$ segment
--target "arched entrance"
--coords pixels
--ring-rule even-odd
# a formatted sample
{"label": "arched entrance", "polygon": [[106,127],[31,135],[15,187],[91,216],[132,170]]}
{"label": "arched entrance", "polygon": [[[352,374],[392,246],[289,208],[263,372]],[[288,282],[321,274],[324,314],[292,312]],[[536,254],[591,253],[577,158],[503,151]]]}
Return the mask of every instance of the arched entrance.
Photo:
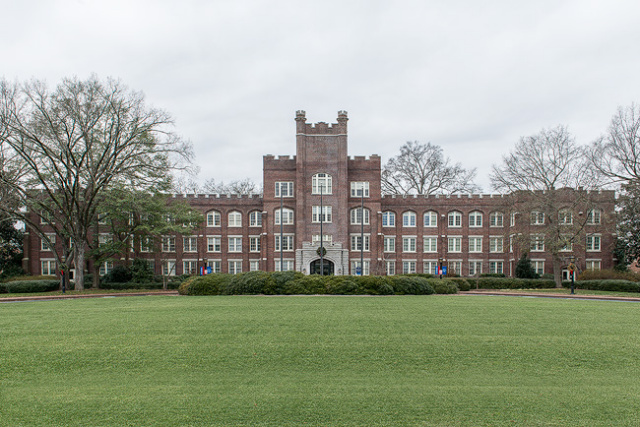
{"label": "arched entrance", "polygon": [[[334,263],[327,259],[323,259],[323,275],[334,275]],[[311,274],[320,274],[321,270],[321,259],[316,260],[311,262],[309,270]]]}

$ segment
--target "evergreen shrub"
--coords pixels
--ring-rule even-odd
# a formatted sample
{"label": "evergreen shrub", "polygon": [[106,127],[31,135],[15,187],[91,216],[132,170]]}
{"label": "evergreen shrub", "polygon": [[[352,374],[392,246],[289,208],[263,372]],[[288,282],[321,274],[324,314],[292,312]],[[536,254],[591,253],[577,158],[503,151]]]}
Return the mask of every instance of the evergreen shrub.
{"label": "evergreen shrub", "polygon": [[456,294],[459,290],[456,284],[450,280],[430,279],[429,283],[433,288],[436,294]]}
{"label": "evergreen shrub", "polygon": [[459,277],[449,277],[445,280],[455,283],[459,290],[462,291],[468,291],[471,289],[471,285],[468,279]]}
{"label": "evergreen shrub", "polygon": [[47,292],[58,290],[60,286],[60,280],[19,280],[17,281],[11,281],[0,284],[0,293],[24,293]]}
{"label": "evergreen shrub", "polygon": [[580,273],[577,277],[577,281],[596,280],[609,280],[607,279],[624,280],[638,282],[640,281],[640,274],[635,273],[630,271],[608,270],[588,270]]}
{"label": "evergreen shrub", "polygon": [[[640,292],[640,283],[626,280],[618,280],[611,279],[607,280],[583,280],[575,282],[575,286],[578,288],[588,290],[608,291],[617,292]],[[564,286],[569,287],[571,283],[568,283]]]}

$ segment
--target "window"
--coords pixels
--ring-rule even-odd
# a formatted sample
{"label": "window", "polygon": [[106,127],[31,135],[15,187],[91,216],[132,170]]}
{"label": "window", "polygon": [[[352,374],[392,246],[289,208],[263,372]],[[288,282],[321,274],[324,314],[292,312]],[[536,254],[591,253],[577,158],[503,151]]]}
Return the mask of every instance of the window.
{"label": "window", "polygon": [[162,239],[162,252],[174,252],[176,251],[175,242],[175,237],[173,236],[163,236]]}
{"label": "window", "polygon": [[197,261],[195,260],[183,260],[183,274],[194,275],[196,274],[198,269],[197,266]]}
{"label": "window", "polygon": [[462,238],[458,236],[453,236],[455,237],[448,237],[448,252],[458,253],[461,252],[461,244]]}
{"label": "window", "polygon": [[592,225],[601,224],[601,211],[598,209],[593,209],[588,211],[587,218],[587,224]]}
{"label": "window", "polygon": [[490,215],[490,227],[503,227],[503,219],[504,217],[502,212],[492,212]]}
{"label": "window", "polygon": [[212,273],[221,273],[221,261],[219,260],[208,260],[207,263],[207,267],[210,267]]}
{"label": "window", "polygon": [[260,261],[258,260],[250,260],[249,263],[249,271],[260,271]]}
{"label": "window", "polygon": [[290,225],[294,224],[294,210],[287,208],[282,208],[282,212],[279,208],[275,210],[275,225],[281,225],[281,218],[283,225]]}
{"label": "window", "polygon": [[450,212],[448,215],[448,226],[451,227],[461,227],[462,219],[462,215],[460,212],[454,211],[455,212]]}
{"label": "window", "polygon": [[216,211],[211,211],[206,214],[206,217],[207,227],[219,227],[221,224],[221,216],[220,212]]}
{"label": "window", "polygon": [[332,223],[332,206],[322,206],[322,215],[320,206],[312,206],[312,222],[317,223],[323,222],[324,223]]}
{"label": "window", "polygon": [[187,237],[183,237],[183,252],[197,252],[197,237],[195,236],[185,236]]}
{"label": "window", "polygon": [[332,177],[325,173],[319,173],[312,176],[312,194],[316,195],[323,194],[332,194]]}
{"label": "window", "polygon": [[510,226],[513,227],[514,227],[516,222],[516,218],[517,212],[512,212],[510,215]]}
{"label": "window", "polygon": [[483,220],[483,216],[481,212],[476,211],[469,213],[469,227],[482,227]]}
{"label": "window", "polygon": [[167,276],[175,276],[176,274],[175,264],[175,260],[166,260],[162,261],[162,270],[161,268],[162,275]]}
{"label": "window", "polygon": [[[323,242],[326,243],[331,243],[332,241],[332,235],[324,235],[323,238]],[[320,235],[312,235],[312,243],[320,243]]]}
{"label": "window", "polygon": [[56,264],[55,260],[41,260],[41,275],[49,276],[51,275],[55,275],[56,273]]}
{"label": "window", "polygon": [[436,253],[437,251],[437,236],[424,236],[423,241],[423,251],[426,253]]}
{"label": "window", "polygon": [[490,239],[490,252],[493,253],[502,253],[503,251],[504,239],[502,236],[491,236]]}
{"label": "window", "polygon": [[416,216],[415,212],[407,211],[409,212],[404,212],[402,216],[403,220],[403,227],[416,227]]}
{"label": "window", "polygon": [[403,242],[403,252],[407,253],[416,252],[416,242],[417,238],[414,236],[405,236],[402,238]]}
{"label": "window", "polygon": [[[52,249],[46,239],[42,238],[44,239],[41,239],[41,251],[51,251]],[[49,240],[51,244],[55,246],[56,238],[56,234],[46,233],[45,235]]]}
{"label": "window", "polygon": [[537,274],[542,275],[544,274],[545,270],[545,264],[543,260],[531,260],[531,263],[532,267]]}
{"label": "window", "polygon": [[394,212],[390,211],[387,211],[382,213],[382,226],[385,227],[395,227],[395,219],[396,217]]}
{"label": "window", "polygon": [[262,225],[262,212],[260,211],[251,211],[249,215],[249,226],[252,227],[261,227]]}
{"label": "window", "polygon": [[275,260],[275,271],[293,271],[294,269],[294,260],[290,259],[283,259],[282,262],[282,270],[281,267],[280,259]]}
{"label": "window", "polygon": [[384,237],[383,245],[384,247],[384,252],[390,253],[394,253],[395,252],[395,248],[396,238],[394,237]]}
{"label": "window", "polygon": [[241,227],[242,225],[242,214],[239,212],[235,211],[228,213],[228,226],[231,227]]}
{"label": "window", "polygon": [[559,243],[562,245],[560,249],[560,251],[562,251],[569,252],[573,250],[573,244],[571,236],[566,235],[562,235],[561,234]]}
{"label": "window", "polygon": [[281,236],[279,235],[275,235],[275,251],[278,252],[281,250],[281,240],[282,242],[282,251],[293,251],[294,249],[294,235],[285,235]]}
{"label": "window", "polygon": [[545,217],[544,212],[536,211],[532,211],[530,215],[530,224],[533,225],[543,225],[544,223]]}
{"label": "window", "polygon": [[141,236],[140,239],[140,251],[144,253],[146,253],[150,252],[153,245],[153,237],[151,236]]}
{"label": "window", "polygon": [[447,262],[448,265],[448,269],[447,273],[450,274],[456,274],[461,275],[462,273],[462,261],[456,260],[451,260]]}
{"label": "window", "polygon": [[260,244],[260,236],[249,236],[250,253],[251,252],[260,252],[261,247]]}
{"label": "window", "polygon": [[[351,270],[351,274],[354,275],[358,274],[358,270],[361,265],[360,260],[352,260],[350,264]],[[370,264],[369,260],[363,260],[364,265],[361,272],[361,275],[369,275],[370,273]]]}
{"label": "window", "polygon": [[535,235],[531,235],[530,238],[530,250],[533,252],[540,252],[544,251],[544,235],[537,234]]}
{"label": "window", "polygon": [[432,211],[431,211],[424,213],[424,218],[423,216],[424,223],[424,227],[437,227],[437,213]]}
{"label": "window", "polygon": [[221,252],[221,237],[219,236],[208,236],[207,239],[207,252]]}
{"label": "window", "polygon": [[396,265],[395,261],[391,260],[393,261],[387,261],[385,262],[385,266],[386,274],[389,275],[395,275],[396,273]]}
{"label": "window", "polygon": [[108,214],[106,213],[99,213],[98,216],[98,224],[101,225],[107,225],[108,223]]}
{"label": "window", "polygon": [[107,233],[100,233],[98,237],[98,247],[102,247],[112,242],[113,242],[113,237],[111,234]]}
{"label": "window", "polygon": [[594,271],[602,269],[601,268],[601,260],[586,260],[586,270]]}
{"label": "window", "polygon": [[601,236],[596,234],[586,235],[586,251],[595,252],[600,251],[601,249]]}
{"label": "window", "polygon": [[423,264],[423,272],[427,274],[433,274],[437,275],[438,273],[438,261],[434,260],[429,260],[431,261],[424,261]]}
{"label": "window", "polygon": [[106,261],[102,263],[101,262],[99,269],[99,276],[103,276],[109,273],[113,268],[113,261]]}
{"label": "window", "polygon": [[570,225],[573,223],[573,219],[571,210],[567,209],[563,209],[559,211],[559,224],[564,225]]}
{"label": "window", "polygon": [[469,263],[469,276],[473,276],[477,275],[482,274],[482,261],[476,260],[470,260]]}
{"label": "window", "polygon": [[275,185],[275,197],[293,197],[293,186],[294,182],[276,182]]}
{"label": "window", "polygon": [[370,225],[370,213],[369,209],[363,209],[359,207],[357,208],[351,209],[351,225],[362,225],[363,214],[364,212],[364,225]]}
{"label": "window", "polygon": [[351,182],[351,197],[359,197],[357,198],[364,197],[369,197],[369,182]]}
{"label": "window", "polygon": [[240,260],[232,260],[228,261],[228,273],[231,274],[238,274],[242,272],[242,261]]}
{"label": "window", "polygon": [[504,265],[503,261],[489,261],[489,273],[494,274],[504,274]]}
{"label": "window", "polygon": [[[366,233],[363,237],[359,234],[353,234],[349,237],[351,237],[351,251],[370,251],[370,236]],[[364,247],[363,249],[362,242],[364,236]]]}
{"label": "window", "polygon": [[403,274],[412,274],[416,273],[416,261],[404,261],[402,262],[403,266]]}
{"label": "window", "polygon": [[472,253],[481,253],[482,251],[482,237],[469,237],[469,252]]}
{"label": "window", "polygon": [[228,252],[233,253],[237,253],[242,252],[242,237],[240,236],[229,236],[228,239]]}
{"label": "window", "polygon": [[53,224],[54,222],[52,216],[49,211],[43,210],[41,211],[40,212],[40,224]]}

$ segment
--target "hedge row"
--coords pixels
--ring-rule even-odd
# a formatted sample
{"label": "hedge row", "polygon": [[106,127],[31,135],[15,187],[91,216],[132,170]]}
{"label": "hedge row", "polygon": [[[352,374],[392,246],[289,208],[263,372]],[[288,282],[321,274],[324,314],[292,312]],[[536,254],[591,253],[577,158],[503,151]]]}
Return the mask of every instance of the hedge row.
{"label": "hedge row", "polygon": [[60,286],[60,280],[53,280],[47,279],[45,280],[21,280],[5,282],[0,284],[0,293],[24,293],[47,292],[58,290]]}
{"label": "hedge row", "polygon": [[[239,295],[243,294],[286,295],[315,294],[346,295],[402,295],[406,294],[425,295],[437,293],[446,294],[457,293],[459,289],[456,281],[448,279],[442,280],[421,277],[413,275],[401,276],[320,276],[314,275],[306,276],[298,272],[248,272],[237,275],[217,274],[190,278],[179,287],[179,293],[183,295]],[[464,283],[460,281],[461,286],[465,287]]]}
{"label": "hedge row", "polygon": [[[593,290],[617,292],[640,292],[640,283],[626,280],[583,280],[575,282],[576,289]],[[566,287],[570,286],[569,282],[562,284]]]}
{"label": "hedge row", "polygon": [[482,277],[478,278],[468,278],[467,280],[470,284],[472,289],[538,289],[555,288],[555,281],[548,279],[527,279],[511,278],[489,277]]}
{"label": "hedge row", "polygon": [[596,280],[623,280],[627,281],[640,282],[640,274],[629,271],[619,271],[611,269],[606,269],[604,270],[589,270],[579,273],[578,279],[579,281]]}

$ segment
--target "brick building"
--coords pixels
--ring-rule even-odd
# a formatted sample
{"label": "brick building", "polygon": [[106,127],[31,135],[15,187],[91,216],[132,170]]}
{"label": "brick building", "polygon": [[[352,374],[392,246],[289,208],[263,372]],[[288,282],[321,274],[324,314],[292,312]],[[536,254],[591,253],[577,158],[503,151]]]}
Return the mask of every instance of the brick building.
{"label": "brick building", "polygon": [[[319,273],[321,263],[325,274],[356,274],[362,265],[365,274],[434,273],[439,265],[448,267],[448,272],[468,276],[489,273],[514,274],[515,264],[523,251],[528,252],[538,273],[551,273],[552,259],[541,236],[545,226],[545,218],[512,195],[443,195],[415,196],[381,195],[381,159],[378,155],[349,157],[347,139],[347,112],[339,111],[336,123],[307,124],[304,110],[296,114],[296,156],[263,157],[263,195],[173,195],[174,199],[184,200],[204,214],[205,222],[188,236],[167,236],[154,250],[134,251],[135,255],[151,260],[156,273],[193,274],[206,264],[215,272],[230,273],[258,270],[268,271],[295,270],[306,274]],[[565,266],[573,255],[580,270],[613,267],[615,195],[612,191],[588,193],[581,190],[563,189],[559,201],[572,208],[563,221],[584,219],[572,242],[560,251]],[[46,274],[56,270],[51,252],[33,232],[25,237],[25,269],[32,274]],[[574,203],[580,194],[589,194],[589,204]],[[102,265],[103,272],[112,267],[113,261]]]}

